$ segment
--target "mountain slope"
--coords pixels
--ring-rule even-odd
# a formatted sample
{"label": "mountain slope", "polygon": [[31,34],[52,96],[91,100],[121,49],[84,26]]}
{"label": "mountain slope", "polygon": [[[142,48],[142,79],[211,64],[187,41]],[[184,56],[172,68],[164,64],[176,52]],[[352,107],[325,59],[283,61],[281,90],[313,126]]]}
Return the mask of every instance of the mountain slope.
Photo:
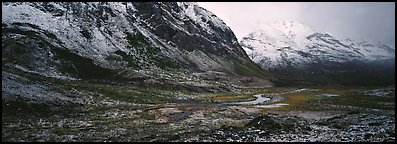
{"label": "mountain slope", "polygon": [[[88,90],[92,99],[92,93],[108,96],[116,96],[115,100],[130,99],[135,102],[157,101],[164,98],[162,93],[158,94],[155,90],[163,90],[175,93],[183,91],[198,92],[215,92],[234,91],[236,87],[247,86],[256,86],[265,87],[272,86],[271,82],[267,80],[271,75],[264,71],[248,57],[238,42],[230,28],[213,14],[194,3],[181,3],[105,2],[87,2],[73,3],[51,2],[3,2],[2,7],[2,83],[2,98],[8,100],[21,98],[29,101],[42,102],[51,101],[55,103],[62,103],[63,99],[78,99],[67,102],[80,103],[81,99],[87,95],[76,94],[75,88],[70,90],[70,86],[77,86],[82,94]],[[142,99],[132,99],[128,91],[114,92],[113,89],[118,89],[118,85],[132,87],[147,97]],[[61,100],[53,98],[54,93],[59,96]],[[100,84],[99,88],[89,87]]]}
{"label": "mountain slope", "polygon": [[[14,68],[27,72],[31,72],[50,77],[68,79],[76,79],[85,78],[100,69],[112,71],[126,68],[138,70],[162,69],[167,70],[179,69],[195,72],[218,71],[233,76],[242,76],[266,78],[266,74],[250,60],[238,43],[232,31],[215,15],[193,3],[117,3],[109,2],[81,3],[45,3],[2,3],[3,57],[3,66]],[[251,73],[242,73],[238,65],[243,65],[245,69]],[[21,47],[26,44],[29,48]]]}
{"label": "mountain slope", "polygon": [[[253,61],[261,65],[264,70],[270,70],[281,79],[303,81],[317,81],[314,83],[333,83],[352,84],[363,83],[361,82],[341,81],[335,80],[341,77],[349,77],[346,75],[360,75],[360,77],[369,78],[366,83],[378,83],[376,79],[389,83],[393,83],[393,79],[394,65],[391,61],[395,60],[395,50],[386,45],[380,44],[371,44],[365,41],[340,40],[326,33],[316,32],[309,27],[295,21],[277,21],[270,24],[264,25],[261,29],[250,34],[240,42],[244,49]],[[382,73],[387,73],[387,76],[382,76]],[[380,67],[379,71],[372,71]],[[361,79],[357,77],[353,81]],[[356,71],[363,71],[357,74]],[[367,73],[364,75],[360,74]]]}

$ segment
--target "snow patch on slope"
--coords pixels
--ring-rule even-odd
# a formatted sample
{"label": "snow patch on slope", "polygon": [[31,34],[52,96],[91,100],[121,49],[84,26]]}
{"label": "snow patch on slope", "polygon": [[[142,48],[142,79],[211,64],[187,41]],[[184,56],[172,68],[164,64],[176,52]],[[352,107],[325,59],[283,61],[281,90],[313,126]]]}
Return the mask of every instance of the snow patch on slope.
{"label": "snow patch on slope", "polygon": [[227,31],[231,29],[230,28],[226,26],[226,25],[222,20],[218,18],[211,12],[204,9],[200,7],[195,3],[189,2],[190,3],[184,2],[180,2],[176,3],[181,7],[183,11],[186,15],[188,17],[196,23],[200,25],[201,27],[205,29],[207,33],[212,34],[216,33],[211,27],[209,23],[211,22],[215,26],[222,29],[223,31]]}

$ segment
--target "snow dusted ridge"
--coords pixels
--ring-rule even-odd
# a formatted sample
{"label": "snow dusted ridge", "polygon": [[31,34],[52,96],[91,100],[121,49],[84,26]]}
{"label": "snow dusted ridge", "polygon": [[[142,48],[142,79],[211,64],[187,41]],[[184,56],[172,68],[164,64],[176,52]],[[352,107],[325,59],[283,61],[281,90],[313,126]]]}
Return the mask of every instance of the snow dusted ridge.
{"label": "snow dusted ridge", "polygon": [[[127,45],[127,41],[122,41],[123,34],[120,30],[121,24],[127,22],[124,17],[114,17],[110,20],[102,27],[90,27],[89,22],[94,18],[87,16],[84,19],[81,15],[90,15],[88,14],[80,14],[80,17],[77,14],[73,9],[77,9],[77,7],[71,8],[71,5],[60,3],[51,3],[45,6],[50,6],[54,9],[62,12],[62,16],[54,16],[53,12],[46,11],[41,8],[41,3],[2,3],[2,24],[23,23],[27,23],[35,25],[42,29],[54,34],[57,38],[61,40],[63,44],[62,46],[73,51],[82,56],[90,58],[101,64],[104,67],[113,67],[104,59],[111,52],[121,49],[126,52],[123,48]],[[81,4],[77,6],[85,7],[88,12],[96,7],[99,7],[99,3],[91,3],[89,4]],[[93,38],[88,40],[79,33],[85,28],[89,29]],[[107,29],[113,32],[113,37],[111,37],[107,34],[103,33],[104,29]],[[114,8],[118,8],[115,12],[119,14],[125,10],[120,9],[120,7],[114,6]],[[131,26],[127,25],[126,29],[133,29]],[[105,13],[101,14],[105,16]]]}
{"label": "snow dusted ridge", "polygon": [[364,41],[340,40],[327,33],[316,32],[309,27],[297,21],[285,20],[279,20],[272,23],[265,24],[258,30],[243,38],[240,43],[251,59],[266,69],[288,66],[304,67],[305,63],[325,61],[336,62],[341,63],[354,60],[361,60],[368,61],[384,59],[395,59],[395,49],[383,44],[374,44]]}
{"label": "snow dusted ridge", "polygon": [[[43,42],[60,49],[64,49],[76,55],[92,60],[95,65],[109,69],[126,68],[127,62],[120,54],[122,52],[133,57],[138,67],[149,69],[162,67],[170,63],[178,63],[192,69],[207,70],[233,71],[232,65],[229,61],[232,57],[238,61],[250,61],[229,27],[212,13],[200,7],[195,3],[182,2],[176,3],[104,2],[74,3],[50,2],[51,3],[6,2],[2,4],[2,19],[3,29],[8,29],[11,34],[3,34],[3,41],[19,42],[24,45],[23,41],[28,41],[32,47],[39,42],[31,41],[29,36],[13,33],[14,30],[37,33]],[[37,56],[33,58],[53,64],[51,67],[32,61],[33,65],[19,65],[27,72],[33,72],[52,77],[69,77],[69,75],[57,71],[56,65],[62,65],[56,54],[48,58]],[[45,48],[46,52],[36,52],[45,55],[52,53],[52,49]],[[206,63],[201,62],[203,57],[207,57],[211,60]],[[133,42],[140,40],[146,42]],[[164,60],[169,63],[164,64]],[[140,39],[141,34],[144,38]],[[11,52],[13,48],[9,48]]]}
{"label": "snow dusted ridge", "polygon": [[222,20],[217,17],[211,12],[204,9],[198,6],[196,3],[192,2],[177,2],[178,6],[182,8],[183,12],[185,13],[187,17],[196,22],[209,33],[211,34],[215,33],[211,27],[208,22],[212,22],[214,25],[215,26],[220,28],[225,31],[229,30],[230,31],[231,30]]}

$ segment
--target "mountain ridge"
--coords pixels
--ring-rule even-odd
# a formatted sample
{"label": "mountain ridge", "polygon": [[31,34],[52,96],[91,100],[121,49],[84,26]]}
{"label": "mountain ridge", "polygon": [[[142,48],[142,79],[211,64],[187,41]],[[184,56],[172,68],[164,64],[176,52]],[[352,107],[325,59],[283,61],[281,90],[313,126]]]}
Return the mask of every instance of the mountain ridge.
{"label": "mountain ridge", "polygon": [[[307,73],[306,70],[315,75],[320,75],[322,78],[325,70],[331,73],[339,73],[350,70],[345,68],[341,69],[341,65],[351,65],[347,63],[355,63],[351,69],[356,69],[361,70],[366,68],[357,63],[368,63],[382,65],[382,61],[389,61],[395,59],[395,50],[384,44],[372,44],[366,41],[350,40],[340,40],[328,33],[316,32],[301,23],[293,21],[277,21],[263,26],[263,28],[253,32],[243,38],[240,42],[244,49],[253,61],[260,65],[263,69],[273,71],[272,73],[280,77],[284,77],[287,75],[285,71],[290,71]],[[305,78],[312,79],[308,74]],[[394,71],[389,69],[388,69],[384,71]],[[290,77],[286,79],[294,79]],[[329,81],[333,81],[334,77]],[[389,64],[389,62],[383,62]],[[324,76],[328,77],[332,76]]]}
{"label": "mountain ridge", "polygon": [[[49,44],[53,47],[67,50],[81,57],[91,59],[92,63],[103,68],[115,70],[127,67],[137,70],[146,69],[187,69],[193,72],[220,71],[233,76],[243,75],[265,78],[269,75],[264,72],[250,60],[238,43],[231,29],[221,20],[212,13],[194,3],[161,3],[96,2],[92,3],[25,3],[1,3],[4,12],[2,20],[3,30],[8,31],[7,36],[18,30],[20,34],[27,33],[33,33],[35,37],[42,36],[43,44]],[[33,59],[38,59],[54,64],[49,67],[39,64],[27,63],[23,65],[14,65],[7,62],[7,66],[13,67],[27,72],[31,71],[55,78],[63,78],[68,77],[72,79],[77,77],[60,71],[57,65],[57,55],[50,55],[50,57],[41,58],[37,56]],[[236,63],[252,73],[242,73]],[[2,41],[14,41],[15,36],[11,36]],[[50,49],[47,53],[53,53]],[[74,67],[75,63],[70,66]]]}

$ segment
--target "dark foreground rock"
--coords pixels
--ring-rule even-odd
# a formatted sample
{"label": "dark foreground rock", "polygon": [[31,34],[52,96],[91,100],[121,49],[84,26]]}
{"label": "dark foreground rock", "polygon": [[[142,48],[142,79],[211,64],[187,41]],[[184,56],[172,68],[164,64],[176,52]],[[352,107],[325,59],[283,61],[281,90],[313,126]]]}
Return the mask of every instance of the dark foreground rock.
{"label": "dark foreground rock", "polygon": [[354,141],[365,142],[391,142],[395,141],[395,131],[394,114],[384,114],[386,115],[376,114],[350,113],[348,114],[340,115],[329,118],[319,119],[321,120],[311,121],[301,117],[276,114],[268,114],[254,119],[243,127],[237,127],[223,126],[210,135],[203,136],[197,141],[254,141],[277,142],[287,141],[288,142],[313,142],[320,141],[327,142],[325,141],[334,142],[350,142]]}

